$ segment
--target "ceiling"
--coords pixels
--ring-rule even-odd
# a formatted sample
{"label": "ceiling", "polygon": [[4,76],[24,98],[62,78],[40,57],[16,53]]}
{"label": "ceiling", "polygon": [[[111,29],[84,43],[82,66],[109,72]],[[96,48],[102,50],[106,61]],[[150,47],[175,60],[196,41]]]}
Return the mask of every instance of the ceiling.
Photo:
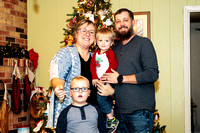
{"label": "ceiling", "polygon": [[200,22],[200,12],[190,12],[190,22],[193,23]]}

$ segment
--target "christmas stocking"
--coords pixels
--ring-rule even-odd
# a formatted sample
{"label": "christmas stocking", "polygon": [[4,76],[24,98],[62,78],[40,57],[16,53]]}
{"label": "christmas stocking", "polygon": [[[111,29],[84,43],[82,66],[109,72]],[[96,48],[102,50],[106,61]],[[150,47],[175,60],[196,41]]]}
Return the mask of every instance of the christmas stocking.
{"label": "christmas stocking", "polygon": [[27,111],[30,99],[31,94],[31,90],[30,85],[31,84],[28,77],[28,71],[30,71],[30,69],[28,67],[28,60],[26,60],[26,67],[25,71],[24,86],[24,93],[23,91],[24,96],[24,100],[23,105],[24,107],[24,111]]}
{"label": "christmas stocking", "polygon": [[23,92],[24,96],[24,102],[23,100],[24,111],[27,111],[30,99],[31,92],[29,78],[28,80],[28,75],[25,75],[24,82],[24,94]]}
{"label": "christmas stocking", "polygon": [[11,101],[11,110],[14,112],[12,113],[19,114],[21,111],[21,106],[20,91],[20,75],[19,70],[17,66],[17,60],[13,60],[15,61],[15,64],[13,74],[13,82],[12,86]]}

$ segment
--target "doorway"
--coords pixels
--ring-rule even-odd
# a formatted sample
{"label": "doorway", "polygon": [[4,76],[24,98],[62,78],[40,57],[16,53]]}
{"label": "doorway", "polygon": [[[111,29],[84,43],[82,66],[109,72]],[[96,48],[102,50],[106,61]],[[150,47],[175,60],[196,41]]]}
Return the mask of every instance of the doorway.
{"label": "doorway", "polygon": [[191,68],[190,72],[191,70],[191,127],[192,133],[200,133],[200,96],[199,98],[200,90],[200,77],[199,79],[200,71],[200,50],[200,12],[191,12],[190,15],[190,50],[191,62],[190,64]]}
{"label": "doorway", "polygon": [[[195,75],[195,72],[190,70],[195,66],[194,60],[193,60],[196,56],[194,51],[191,52],[191,50],[194,50],[194,47],[192,43],[191,44],[191,39],[193,40],[193,33],[191,38],[191,34],[192,30],[191,32],[191,26],[195,26],[189,22],[193,19],[190,17],[196,13],[200,12],[200,6],[185,6],[184,9],[184,79],[185,97],[185,133],[195,132],[194,132],[195,130],[194,125],[197,124],[196,126],[198,126],[199,123],[193,123],[197,121],[194,120],[195,111],[198,106],[193,100],[195,99],[196,102],[196,99],[193,94],[198,92],[194,92],[193,88],[196,88],[195,85],[197,82],[193,80]],[[198,52],[200,53],[199,50]],[[197,89],[199,89],[198,87]],[[197,120],[196,118],[195,120]],[[200,16],[199,17],[200,19]],[[200,108],[200,105],[199,106]],[[192,107],[194,108],[191,108]],[[196,132],[197,133],[197,130]]]}

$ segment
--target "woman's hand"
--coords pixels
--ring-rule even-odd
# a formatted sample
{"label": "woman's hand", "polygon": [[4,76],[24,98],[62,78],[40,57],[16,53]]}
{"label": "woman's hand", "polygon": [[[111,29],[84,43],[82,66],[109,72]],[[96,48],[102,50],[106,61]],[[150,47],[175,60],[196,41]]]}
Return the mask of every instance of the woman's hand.
{"label": "woman's hand", "polygon": [[97,93],[102,96],[112,96],[114,94],[114,90],[111,85],[107,83],[105,84],[100,81],[97,81],[97,86],[98,92]]}
{"label": "woman's hand", "polygon": [[63,101],[66,96],[66,92],[64,90],[64,86],[60,86],[62,85],[58,86],[54,89],[55,94],[59,100],[59,101]]}
{"label": "woman's hand", "polygon": [[55,94],[59,100],[59,101],[61,104],[66,96],[66,93],[64,89],[64,87],[65,81],[59,78],[56,77],[52,79],[51,82],[52,86],[54,90]]}

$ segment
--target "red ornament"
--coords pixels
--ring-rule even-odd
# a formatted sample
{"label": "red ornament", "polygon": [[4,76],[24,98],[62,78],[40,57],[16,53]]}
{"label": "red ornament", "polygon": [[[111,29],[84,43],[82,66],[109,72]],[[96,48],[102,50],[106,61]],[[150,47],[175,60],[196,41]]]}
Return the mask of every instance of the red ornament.
{"label": "red ornament", "polygon": [[69,25],[70,26],[72,27],[73,26],[73,22],[74,21],[70,20]]}
{"label": "red ornament", "polygon": [[64,39],[66,45],[67,43],[68,45],[68,39]]}
{"label": "red ornament", "polygon": [[70,19],[69,26],[73,27],[77,24],[76,19],[76,15],[71,21]]}

